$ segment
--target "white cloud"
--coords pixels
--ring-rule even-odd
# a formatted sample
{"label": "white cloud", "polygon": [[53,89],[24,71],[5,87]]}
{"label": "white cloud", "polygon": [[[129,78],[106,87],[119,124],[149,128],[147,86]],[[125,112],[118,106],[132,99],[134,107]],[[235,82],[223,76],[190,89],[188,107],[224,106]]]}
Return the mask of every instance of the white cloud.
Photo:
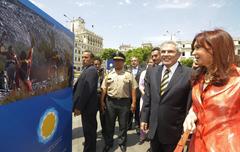
{"label": "white cloud", "polygon": [[38,7],[42,9],[46,8],[45,7],[44,4],[39,2],[35,0],[31,0],[29,1]]}
{"label": "white cloud", "polygon": [[156,6],[156,8],[163,9],[182,9],[190,7],[192,4],[192,0],[165,0],[164,2],[160,1]]}
{"label": "white cloud", "polygon": [[113,28],[116,29],[120,29],[127,28],[132,26],[133,25],[129,23],[127,24],[117,25],[113,25]]}
{"label": "white cloud", "polygon": [[183,9],[188,7],[192,4],[188,3],[184,3],[180,4],[162,4],[157,6],[157,8],[164,9],[170,9],[168,8],[177,9]]}
{"label": "white cloud", "polygon": [[122,29],[124,27],[121,25],[114,25],[113,28],[116,29]]}
{"label": "white cloud", "polygon": [[144,2],[142,5],[143,7],[147,7],[149,4],[150,3]]}
{"label": "white cloud", "polygon": [[88,6],[94,5],[93,4],[93,3],[88,1],[78,2],[78,1],[74,3],[79,7]]}
{"label": "white cloud", "polygon": [[131,0],[122,0],[117,3],[120,5],[130,5],[132,3]]}
{"label": "white cloud", "polygon": [[173,0],[173,3],[179,3],[179,0]]}
{"label": "white cloud", "polygon": [[119,5],[123,5],[125,3],[121,2],[118,2]]}
{"label": "white cloud", "polygon": [[216,8],[220,8],[224,6],[224,3],[212,3],[212,5],[211,3],[209,7]]}
{"label": "white cloud", "polygon": [[131,4],[131,1],[129,0],[125,0],[125,3],[130,4]]}
{"label": "white cloud", "polygon": [[161,44],[161,42],[168,40],[169,40],[169,37],[165,36],[148,36],[141,39],[145,42],[150,42],[154,44],[159,44],[157,45]]}

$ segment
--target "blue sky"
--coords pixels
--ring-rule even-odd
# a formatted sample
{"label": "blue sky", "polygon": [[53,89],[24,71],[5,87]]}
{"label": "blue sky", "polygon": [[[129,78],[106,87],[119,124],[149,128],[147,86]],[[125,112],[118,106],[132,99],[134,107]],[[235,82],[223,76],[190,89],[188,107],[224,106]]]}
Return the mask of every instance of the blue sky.
{"label": "blue sky", "polygon": [[[203,30],[218,28],[222,28],[229,32],[234,37],[240,37],[240,0],[63,0],[29,0],[66,27],[69,27],[69,20],[74,18],[81,17],[85,20],[87,28],[95,32],[99,35],[103,37],[104,48],[117,48],[122,44],[130,44],[135,47],[139,46],[144,42],[150,42],[158,46],[162,41],[170,39],[171,34],[175,40],[192,40],[195,34]],[[65,13],[70,19],[63,17]],[[93,24],[95,28],[91,28]]]}

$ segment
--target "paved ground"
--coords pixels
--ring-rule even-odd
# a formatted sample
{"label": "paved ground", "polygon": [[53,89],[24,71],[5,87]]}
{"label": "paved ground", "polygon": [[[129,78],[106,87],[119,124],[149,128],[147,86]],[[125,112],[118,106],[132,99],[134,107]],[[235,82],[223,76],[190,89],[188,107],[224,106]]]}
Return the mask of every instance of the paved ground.
{"label": "paved ground", "polygon": [[[73,115],[73,121],[72,140],[72,152],[81,152],[83,151],[83,147],[82,142],[84,141],[81,122],[81,118],[80,116],[74,117]],[[149,147],[149,142],[145,142],[144,144],[140,145],[137,144],[139,139],[138,135],[137,135],[135,130],[132,130],[128,131],[128,133],[127,152],[146,152]],[[98,120],[98,130],[97,135],[98,133],[97,144],[97,152],[102,152],[102,150],[104,146],[104,141],[101,137],[100,129],[101,131],[100,125],[99,116],[97,116]],[[114,145],[111,151],[109,152],[121,152],[117,144],[117,139],[116,141],[118,127],[116,127],[115,132],[115,134],[114,139],[115,137]],[[119,126],[117,124],[116,122],[116,126]]]}

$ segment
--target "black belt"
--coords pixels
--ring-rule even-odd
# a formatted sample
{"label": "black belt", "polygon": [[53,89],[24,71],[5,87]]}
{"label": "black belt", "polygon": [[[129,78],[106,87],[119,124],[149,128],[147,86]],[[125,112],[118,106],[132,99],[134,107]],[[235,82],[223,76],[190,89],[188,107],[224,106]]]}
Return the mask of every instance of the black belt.
{"label": "black belt", "polygon": [[111,100],[129,100],[131,98],[126,98],[114,97],[107,96],[108,99]]}

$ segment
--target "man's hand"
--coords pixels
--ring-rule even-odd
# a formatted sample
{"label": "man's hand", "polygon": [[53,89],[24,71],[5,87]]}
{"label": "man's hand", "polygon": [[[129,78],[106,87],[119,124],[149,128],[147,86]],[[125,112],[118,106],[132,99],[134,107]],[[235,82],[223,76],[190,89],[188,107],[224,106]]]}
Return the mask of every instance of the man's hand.
{"label": "man's hand", "polygon": [[136,104],[132,103],[131,105],[131,109],[132,113],[135,113],[136,109]]}
{"label": "man's hand", "polygon": [[100,111],[103,112],[105,111],[106,107],[106,105],[104,101],[100,103]]}
{"label": "man's hand", "polygon": [[74,109],[74,116],[78,116],[82,114],[81,113],[80,110],[76,109]]}
{"label": "man's hand", "polygon": [[140,128],[141,130],[146,133],[147,131],[148,133],[148,123],[142,122],[141,121]]}

